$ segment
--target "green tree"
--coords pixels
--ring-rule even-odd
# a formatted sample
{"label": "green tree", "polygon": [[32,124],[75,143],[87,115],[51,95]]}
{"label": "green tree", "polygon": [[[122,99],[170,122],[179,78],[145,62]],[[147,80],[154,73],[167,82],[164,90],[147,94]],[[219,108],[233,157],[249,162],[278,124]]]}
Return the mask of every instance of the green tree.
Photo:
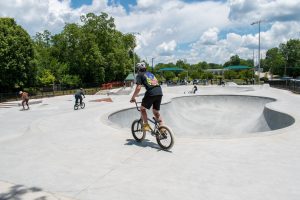
{"label": "green tree", "polygon": [[231,56],[230,60],[226,62],[225,62],[223,66],[226,67],[230,66],[239,65],[241,64],[241,60],[238,55],[233,55],[235,56]]}
{"label": "green tree", "polygon": [[172,80],[177,76],[173,73],[175,72],[169,71],[167,71],[163,73],[163,77],[164,76],[166,80]]}
{"label": "green tree", "polygon": [[300,40],[298,39],[291,39],[285,44],[281,44],[280,43],[279,48],[285,61],[285,72],[287,76],[293,76],[295,77],[300,75]]}
{"label": "green tree", "polygon": [[123,34],[115,29],[114,20],[105,13],[102,13],[98,16],[92,13],[80,17],[81,18],[83,25],[81,26],[77,24],[67,24],[64,28],[63,32],[54,36],[53,39],[52,55],[58,60],[57,65],[66,64],[64,67],[64,75],[68,74],[71,75],[78,76],[83,83],[95,83],[100,84],[104,82],[119,80],[123,80],[133,69],[133,57],[134,55],[137,63],[139,59],[136,54],[132,55],[130,53],[135,46],[135,36],[132,34]]}
{"label": "green tree", "polygon": [[253,78],[253,70],[251,69],[247,70],[243,70],[238,73],[240,79],[244,79],[242,80],[249,82],[247,81]]}
{"label": "green tree", "polygon": [[237,74],[238,76],[237,72],[236,72],[232,70],[226,70],[224,73],[225,80],[226,79],[230,79],[231,80],[237,78]]}
{"label": "green tree", "polygon": [[67,74],[67,75],[62,76],[61,80],[61,84],[65,86],[72,87],[78,87],[81,83],[81,81],[78,75],[71,75]]}
{"label": "green tree", "polygon": [[44,69],[41,73],[38,78],[38,82],[39,81],[41,85],[46,86],[52,85],[54,83],[55,79],[54,75],[52,74],[50,70],[46,69]]}
{"label": "green tree", "polygon": [[284,72],[285,62],[285,61],[284,57],[279,49],[280,48],[270,48],[266,53],[266,58],[263,60],[262,65],[264,69],[264,71],[270,71],[271,74],[275,74],[280,75],[282,76]]}
{"label": "green tree", "polygon": [[0,71],[1,69],[0,78],[0,91],[10,91],[16,88],[33,85],[35,82],[35,66],[33,61],[34,53],[32,41],[30,37],[26,31],[20,26],[16,24],[15,20],[11,18],[0,18]]}

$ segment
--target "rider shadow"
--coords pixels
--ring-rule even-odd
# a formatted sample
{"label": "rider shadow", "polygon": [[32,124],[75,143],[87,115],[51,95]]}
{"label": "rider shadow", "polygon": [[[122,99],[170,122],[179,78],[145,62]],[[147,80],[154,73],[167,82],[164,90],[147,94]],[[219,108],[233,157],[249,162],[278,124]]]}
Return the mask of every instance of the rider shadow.
{"label": "rider shadow", "polygon": [[149,147],[159,150],[157,151],[162,151],[162,150],[167,152],[171,152],[170,153],[173,151],[165,150],[161,149],[156,143],[149,141],[151,140],[145,139],[141,142],[137,142],[136,140],[132,139],[127,139],[126,141],[128,142],[124,145],[135,145],[141,147]]}

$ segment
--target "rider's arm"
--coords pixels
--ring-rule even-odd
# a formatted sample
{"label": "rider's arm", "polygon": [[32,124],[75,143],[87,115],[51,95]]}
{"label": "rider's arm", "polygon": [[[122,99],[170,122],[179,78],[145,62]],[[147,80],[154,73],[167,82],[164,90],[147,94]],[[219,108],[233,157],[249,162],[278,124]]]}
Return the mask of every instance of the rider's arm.
{"label": "rider's arm", "polygon": [[139,93],[141,89],[142,85],[137,84],[133,95],[132,96],[131,100],[129,101],[134,102],[136,97]]}
{"label": "rider's arm", "polygon": [[82,91],[81,90],[81,95],[85,98],[84,92]]}

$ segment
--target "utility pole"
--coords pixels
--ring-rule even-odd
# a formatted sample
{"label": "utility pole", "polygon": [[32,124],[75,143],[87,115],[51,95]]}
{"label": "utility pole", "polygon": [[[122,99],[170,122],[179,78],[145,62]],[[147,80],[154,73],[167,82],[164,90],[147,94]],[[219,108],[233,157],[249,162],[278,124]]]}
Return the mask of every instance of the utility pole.
{"label": "utility pole", "polygon": [[250,24],[253,25],[258,24],[259,32],[259,38],[258,53],[258,78],[259,82],[257,83],[260,83],[260,56],[261,58],[260,53],[260,25],[262,21],[263,20],[258,20],[260,21],[257,21]]}
{"label": "utility pole", "polygon": [[288,76],[287,75],[286,72],[288,59],[288,53],[286,53],[286,59],[284,71],[284,77]]}
{"label": "utility pole", "polygon": [[253,76],[252,77],[253,85],[255,84],[254,80],[255,82],[255,62],[254,58],[255,60],[254,52],[254,48],[253,51]]}
{"label": "utility pole", "polygon": [[154,68],[153,61],[154,63],[154,58],[152,56],[152,73],[154,72]]}

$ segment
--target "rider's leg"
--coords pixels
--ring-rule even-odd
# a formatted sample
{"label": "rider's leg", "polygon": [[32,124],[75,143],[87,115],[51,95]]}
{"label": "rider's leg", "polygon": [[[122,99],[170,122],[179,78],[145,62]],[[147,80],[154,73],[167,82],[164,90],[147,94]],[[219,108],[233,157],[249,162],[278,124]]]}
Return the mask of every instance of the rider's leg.
{"label": "rider's leg", "polygon": [[163,120],[159,112],[160,111],[153,108],[153,113],[156,119],[159,123],[159,125],[163,125]]}
{"label": "rider's leg", "polygon": [[22,100],[22,104],[24,111],[25,109],[25,105],[24,107],[25,100]]}
{"label": "rider's leg", "polygon": [[150,131],[151,129],[150,125],[148,124],[148,120],[146,108],[143,106],[141,106],[141,115],[143,122],[142,131]]}
{"label": "rider's leg", "polygon": [[28,105],[29,99],[27,99],[25,100],[27,107],[28,110],[29,108],[29,103]]}
{"label": "rider's leg", "polygon": [[161,125],[163,124],[163,122],[162,118],[159,112],[162,99],[162,96],[156,96],[154,97],[153,106],[153,113],[156,119],[158,120],[160,126]]}
{"label": "rider's leg", "polygon": [[82,103],[82,96],[80,96],[80,106]]}
{"label": "rider's leg", "polygon": [[144,124],[148,123],[147,112],[145,107],[143,106],[140,107],[142,119]]}
{"label": "rider's leg", "polygon": [[79,103],[78,102],[78,96],[75,96],[75,104]]}

